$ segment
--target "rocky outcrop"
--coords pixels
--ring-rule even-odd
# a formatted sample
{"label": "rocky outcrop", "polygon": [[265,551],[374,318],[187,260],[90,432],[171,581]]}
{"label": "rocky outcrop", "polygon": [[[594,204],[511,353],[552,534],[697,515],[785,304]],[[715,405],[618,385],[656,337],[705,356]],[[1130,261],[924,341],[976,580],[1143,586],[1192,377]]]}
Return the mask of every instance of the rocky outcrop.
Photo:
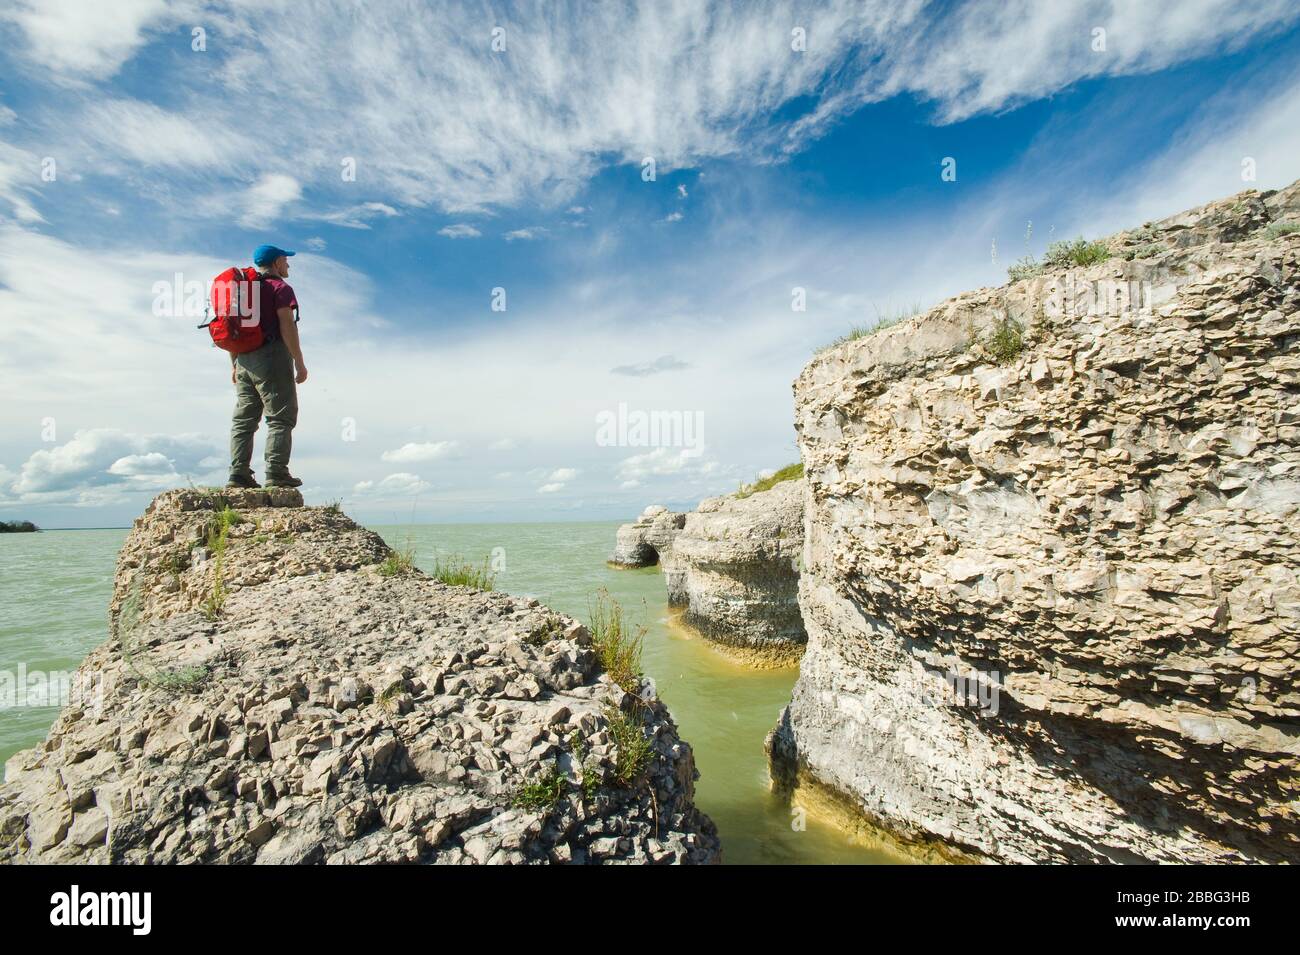
{"label": "rocky outcrop", "polygon": [[803,540],[803,483],[794,479],[742,498],[731,496],[707,499],[686,516],[685,525],[674,541],[666,576],[669,604],[683,608],[682,621],[708,638],[730,655],[753,666],[792,665],[803,653],[806,637],[798,603],[799,564]]}
{"label": "rocky outcrop", "polygon": [[159,496],[132,530],[119,559],[112,609],[113,637],[86,657],[74,699],[60,714],[44,743],[10,758],[0,795],[0,861],[126,863],[347,863],[710,862],[720,853],[714,826],[692,805],[695,764],[664,706],[648,692],[628,694],[601,671],[585,627],[530,600],[448,586],[403,566],[380,539],[332,508],[305,508],[297,491],[173,492]]}
{"label": "rocky outcrop", "polygon": [[617,532],[615,550],[608,562],[612,565],[625,568],[640,568],[664,564],[671,553],[674,540],[685,523],[686,515],[681,512],[674,512],[661,505],[649,505],[634,522],[620,526]]}
{"label": "rocky outcrop", "polygon": [[769,741],[775,781],[783,788],[827,787],[868,819],[908,838],[937,839],[977,858],[1014,862],[1161,862],[1300,861],[1296,804],[1300,706],[1294,661],[1300,646],[1300,238],[1300,185],[1276,194],[1247,192],[1111,238],[1109,260],[958,296],[917,318],[818,355],[795,382],[796,422],[807,479],[806,539],[799,597],[810,639],[792,701]]}

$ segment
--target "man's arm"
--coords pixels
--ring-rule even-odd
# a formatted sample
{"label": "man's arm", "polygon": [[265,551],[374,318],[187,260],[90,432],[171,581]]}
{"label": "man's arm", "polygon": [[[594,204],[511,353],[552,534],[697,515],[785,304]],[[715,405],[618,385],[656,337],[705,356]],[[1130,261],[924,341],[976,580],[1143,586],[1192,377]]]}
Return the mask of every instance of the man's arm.
{"label": "man's arm", "polygon": [[281,337],[285,342],[295,363],[296,371],[296,382],[300,384],[307,380],[308,373],[303,358],[298,334],[297,325],[294,319],[294,311],[292,307],[280,307],[277,312],[280,328]]}
{"label": "man's arm", "polygon": [[232,384],[236,384],[236,364],[235,359],[236,357],[234,353],[230,353],[231,367],[231,376]]}

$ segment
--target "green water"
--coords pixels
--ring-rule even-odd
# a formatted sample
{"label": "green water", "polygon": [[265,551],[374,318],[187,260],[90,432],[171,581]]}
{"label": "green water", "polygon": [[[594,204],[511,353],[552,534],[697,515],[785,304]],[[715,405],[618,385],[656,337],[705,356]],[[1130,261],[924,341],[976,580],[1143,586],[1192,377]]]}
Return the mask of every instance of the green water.
{"label": "green water", "polygon": [[[415,547],[417,564],[428,567],[435,555],[455,553],[477,560],[497,552],[497,590],[537,598],[555,609],[586,620],[590,597],[602,586],[623,605],[630,620],[647,628],[643,664],[672,713],[684,738],[693,745],[700,774],[695,801],[718,825],[728,863],[887,863],[901,860],[851,843],[836,830],[809,816],[803,829],[792,826],[791,810],[770,795],[762,741],[790,696],[796,670],[756,671],[733,663],[669,623],[663,580],[657,570],[619,571],[605,566],[618,524],[610,523],[431,525],[374,528],[392,545]],[[105,639],[107,606],[117,550],[126,536],[124,529],[6,535],[0,539],[0,668],[13,673],[20,661],[30,670],[75,669],[85,653]],[[55,716],[54,708],[0,708],[0,760],[41,740]]]}

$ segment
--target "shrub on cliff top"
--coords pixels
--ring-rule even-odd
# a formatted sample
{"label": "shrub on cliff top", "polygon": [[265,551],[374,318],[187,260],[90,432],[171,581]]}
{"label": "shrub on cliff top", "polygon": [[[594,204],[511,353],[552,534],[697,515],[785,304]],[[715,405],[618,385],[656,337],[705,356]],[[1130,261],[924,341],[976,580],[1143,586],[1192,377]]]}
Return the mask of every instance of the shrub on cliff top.
{"label": "shrub on cliff top", "polygon": [[1110,257],[1109,245],[1103,241],[1089,241],[1080,237],[1073,240],[1058,241],[1049,245],[1041,264],[1031,255],[1026,255],[1007,268],[1008,278],[1013,282],[1034,277],[1046,271],[1087,266],[1104,261]]}
{"label": "shrub on cliff top", "polygon": [[742,484],[735,495],[739,500],[759,492],[768,490],[776,485],[785,481],[802,478],[804,471],[802,461],[782,467],[767,477],[757,479],[751,484]]}
{"label": "shrub on cliff top", "polygon": [[920,302],[894,311],[882,312],[877,308],[877,320],[870,324],[864,323],[851,326],[848,332],[817,350],[817,355],[844,344],[867,337],[918,315],[926,310]]}

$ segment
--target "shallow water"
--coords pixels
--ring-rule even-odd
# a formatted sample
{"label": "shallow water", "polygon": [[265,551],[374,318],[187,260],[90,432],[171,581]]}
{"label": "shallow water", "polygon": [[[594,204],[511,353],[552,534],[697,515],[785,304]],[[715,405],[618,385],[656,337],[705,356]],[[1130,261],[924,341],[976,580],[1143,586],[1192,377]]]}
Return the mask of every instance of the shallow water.
{"label": "shallow water", "polygon": [[[662,578],[657,569],[615,571],[604,563],[614,544],[615,523],[425,525],[373,528],[395,546],[414,546],[417,564],[428,568],[435,556],[455,553],[476,561],[496,553],[498,590],[537,598],[555,609],[586,620],[592,596],[603,586],[624,608],[630,621],[646,626],[643,666],[670,708],[683,737],[693,746],[700,774],[695,801],[718,824],[727,863],[883,863],[903,861],[900,857],[851,843],[839,831],[811,816],[800,830],[789,807],[770,796],[763,741],[790,695],[798,670],[754,670],[732,662],[670,620]],[[128,531],[113,529],[2,535],[0,548],[0,672],[74,670],[85,654],[106,638],[108,605],[116,554]],[[42,740],[57,712],[53,707],[0,708],[0,760]]]}

